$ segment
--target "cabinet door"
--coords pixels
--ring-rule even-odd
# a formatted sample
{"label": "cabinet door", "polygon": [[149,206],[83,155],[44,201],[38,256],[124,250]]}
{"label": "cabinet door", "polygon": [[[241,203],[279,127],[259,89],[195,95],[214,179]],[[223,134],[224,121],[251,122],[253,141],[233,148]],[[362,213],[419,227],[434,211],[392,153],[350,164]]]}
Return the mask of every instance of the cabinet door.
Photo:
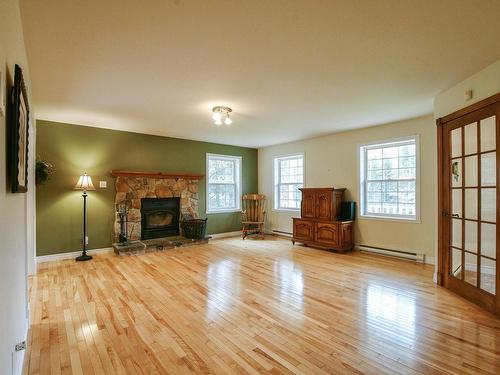
{"label": "cabinet door", "polygon": [[306,190],[302,190],[301,212],[301,216],[305,218],[314,218],[315,216],[315,193],[311,191]]}
{"label": "cabinet door", "polygon": [[323,220],[331,220],[332,211],[332,193],[329,191],[320,191],[316,193],[316,218]]}
{"label": "cabinet door", "polygon": [[294,220],[293,234],[294,238],[312,241],[314,238],[314,226],[312,222],[300,220]]}
{"label": "cabinet door", "polygon": [[339,220],[341,216],[341,205],[343,200],[344,190],[345,189],[341,189],[333,191],[334,199],[332,206],[333,207],[332,218],[331,220]]}
{"label": "cabinet door", "polygon": [[339,244],[339,231],[338,224],[334,223],[316,223],[315,240],[317,242],[334,247],[337,247]]}
{"label": "cabinet door", "polygon": [[352,223],[345,223],[347,224],[342,224],[342,237],[341,235],[342,240],[341,247],[352,247],[353,243],[353,238]]}

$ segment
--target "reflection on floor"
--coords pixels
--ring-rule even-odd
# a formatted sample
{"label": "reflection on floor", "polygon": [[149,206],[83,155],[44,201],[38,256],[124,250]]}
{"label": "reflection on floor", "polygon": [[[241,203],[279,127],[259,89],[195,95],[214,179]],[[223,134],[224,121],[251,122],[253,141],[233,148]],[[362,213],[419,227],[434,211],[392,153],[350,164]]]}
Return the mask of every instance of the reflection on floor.
{"label": "reflection on floor", "polygon": [[37,275],[31,280],[30,297],[32,317],[24,373],[145,374],[222,374],[226,373],[277,374],[285,373],[310,374],[364,373],[369,374],[442,374],[447,373],[500,374],[500,321],[469,302],[432,283],[433,267],[386,257],[357,253],[339,254],[292,245],[289,241],[270,237],[266,240],[225,239],[199,246],[131,256],[100,255],[90,262],[59,261],[40,265]]}

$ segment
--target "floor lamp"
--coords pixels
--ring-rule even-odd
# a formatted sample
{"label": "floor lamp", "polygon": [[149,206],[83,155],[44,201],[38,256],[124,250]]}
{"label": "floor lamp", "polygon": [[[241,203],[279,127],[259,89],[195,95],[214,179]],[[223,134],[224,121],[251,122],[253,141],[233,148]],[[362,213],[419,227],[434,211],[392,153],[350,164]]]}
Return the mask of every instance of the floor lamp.
{"label": "floor lamp", "polygon": [[82,195],[83,199],[83,248],[82,255],[77,257],[75,261],[86,261],[92,259],[93,256],[87,255],[87,243],[86,220],[86,207],[87,195],[88,197],[87,191],[95,190],[91,178],[85,172],[79,179],[74,189],[79,190],[84,190]]}

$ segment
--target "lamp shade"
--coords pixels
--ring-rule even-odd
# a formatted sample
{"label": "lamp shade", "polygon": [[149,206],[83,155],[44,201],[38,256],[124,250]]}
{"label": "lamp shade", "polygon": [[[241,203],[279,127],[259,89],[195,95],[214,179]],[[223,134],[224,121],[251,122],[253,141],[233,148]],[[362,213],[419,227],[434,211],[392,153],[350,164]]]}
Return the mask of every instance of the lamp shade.
{"label": "lamp shade", "polygon": [[74,188],[74,189],[79,190],[95,190],[95,188],[92,182],[91,177],[84,173],[84,174],[80,176],[78,181]]}

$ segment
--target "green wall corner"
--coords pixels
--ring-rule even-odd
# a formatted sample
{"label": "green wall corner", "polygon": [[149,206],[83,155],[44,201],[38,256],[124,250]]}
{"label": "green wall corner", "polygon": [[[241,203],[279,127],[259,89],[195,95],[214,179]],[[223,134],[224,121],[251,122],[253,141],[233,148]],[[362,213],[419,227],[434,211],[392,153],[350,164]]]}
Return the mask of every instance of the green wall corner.
{"label": "green wall corner", "polygon": [[[87,218],[89,242],[89,249],[110,247],[114,238],[114,216],[115,178],[109,175],[111,170],[127,170],[153,172],[205,174],[206,166],[206,153],[215,153],[242,157],[242,193],[256,193],[258,188],[257,155],[256,149],[112,130],[38,120],[36,125],[37,155],[42,159],[54,164],[56,170],[47,183],[38,187],[36,192],[37,250],[38,256],[81,250],[83,200],[80,192],[72,189],[80,175],[85,171],[91,176],[97,190],[89,192]],[[208,217],[207,233],[211,234],[241,230],[241,218],[239,212],[229,213],[206,214],[206,180],[199,181],[199,209],[200,217]],[[99,189],[99,181],[107,181],[107,189]]]}

